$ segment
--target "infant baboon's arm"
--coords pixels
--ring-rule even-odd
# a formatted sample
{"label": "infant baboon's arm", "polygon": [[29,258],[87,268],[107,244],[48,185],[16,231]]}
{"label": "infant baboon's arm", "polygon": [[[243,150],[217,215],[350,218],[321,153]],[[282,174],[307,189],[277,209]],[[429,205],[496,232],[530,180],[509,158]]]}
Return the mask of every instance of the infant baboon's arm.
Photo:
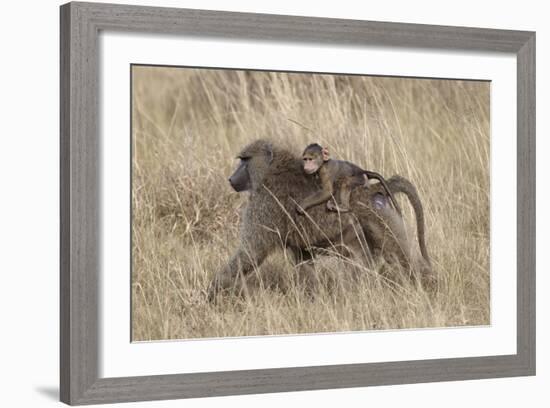
{"label": "infant baboon's arm", "polygon": [[302,214],[310,208],[328,201],[332,197],[334,189],[333,181],[330,169],[328,165],[323,165],[318,169],[318,173],[321,183],[321,189],[318,191],[308,196],[301,202],[297,208],[298,213]]}

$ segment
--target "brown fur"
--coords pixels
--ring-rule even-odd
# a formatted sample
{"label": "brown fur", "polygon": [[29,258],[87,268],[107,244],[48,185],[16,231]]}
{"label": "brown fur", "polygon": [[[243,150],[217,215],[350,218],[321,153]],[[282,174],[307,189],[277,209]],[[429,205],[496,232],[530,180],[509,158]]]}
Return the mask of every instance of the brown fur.
{"label": "brown fur", "polygon": [[[365,170],[354,164],[347,161],[331,159],[328,150],[317,143],[313,143],[306,147],[302,155],[304,170],[307,174],[317,174],[320,180],[321,189],[306,197],[297,207],[297,212],[303,215],[306,211],[312,207],[323,203],[327,203],[327,208],[332,211],[345,212],[350,212],[350,196],[353,189],[360,186],[368,186],[369,179],[376,179],[381,183],[398,213],[402,213],[391,191],[387,185],[386,180],[378,173],[371,171]],[[337,196],[337,203],[330,198]],[[334,189],[337,183],[339,184],[339,189]]]}

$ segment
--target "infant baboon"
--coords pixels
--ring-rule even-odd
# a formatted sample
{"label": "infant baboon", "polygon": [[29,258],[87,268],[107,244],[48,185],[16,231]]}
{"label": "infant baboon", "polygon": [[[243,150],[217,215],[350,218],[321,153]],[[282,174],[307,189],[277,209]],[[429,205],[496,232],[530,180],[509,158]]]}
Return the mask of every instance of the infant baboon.
{"label": "infant baboon", "polygon": [[[302,154],[303,164],[303,169],[307,175],[318,174],[321,184],[321,190],[314,193],[306,197],[297,207],[297,212],[302,215],[311,207],[327,202],[327,208],[331,211],[337,211],[344,213],[350,211],[350,195],[353,188],[361,186],[369,186],[369,179],[377,179],[382,185],[389,196],[397,212],[401,214],[400,209],[384,178],[379,174],[375,172],[364,170],[358,166],[350,162],[340,160],[330,159],[329,150],[316,143],[307,146]],[[336,182],[340,182],[338,194],[334,194],[337,199],[337,204],[332,200]]]}

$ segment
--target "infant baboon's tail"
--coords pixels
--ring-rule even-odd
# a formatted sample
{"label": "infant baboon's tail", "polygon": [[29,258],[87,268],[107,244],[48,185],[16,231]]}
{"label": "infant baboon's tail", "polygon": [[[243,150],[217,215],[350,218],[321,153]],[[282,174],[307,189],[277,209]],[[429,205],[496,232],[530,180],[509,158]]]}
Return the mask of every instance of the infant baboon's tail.
{"label": "infant baboon's tail", "polygon": [[398,175],[395,175],[386,181],[389,187],[393,193],[404,193],[408,198],[414,210],[416,218],[418,239],[421,253],[423,257],[429,265],[432,265],[429,258],[425,241],[425,224],[423,208],[416,188],[410,181],[403,177]]}

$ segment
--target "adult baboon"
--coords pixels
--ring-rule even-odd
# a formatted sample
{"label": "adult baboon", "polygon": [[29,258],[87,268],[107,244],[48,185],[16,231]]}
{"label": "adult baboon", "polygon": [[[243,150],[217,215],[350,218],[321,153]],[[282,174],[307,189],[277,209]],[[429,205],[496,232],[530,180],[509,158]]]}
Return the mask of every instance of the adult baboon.
{"label": "adult baboon", "polygon": [[420,201],[412,184],[401,177],[391,177],[387,183],[394,193],[405,192],[413,204],[417,219],[420,247],[426,260],[419,259],[415,254],[412,243],[407,236],[403,219],[390,204],[387,193],[379,185],[353,189],[350,201],[351,212],[342,214],[327,211],[324,205],[310,208],[306,216],[296,215],[296,204],[319,189],[318,179],[303,172],[301,159],[265,140],[257,140],[244,148],[238,156],[240,160],[239,166],[228,181],[237,192],[248,191],[250,195],[242,214],[240,229],[240,245],[226,266],[214,277],[209,289],[209,299],[213,298],[220,289],[228,289],[237,284],[239,278],[244,276],[262,263],[269,254],[278,248],[285,248],[291,251],[297,263],[303,264],[311,258],[314,248],[327,248],[342,244],[351,245],[364,238],[370,250],[390,261],[397,259],[402,265],[426,274],[430,271],[425,248],[423,217]]}

